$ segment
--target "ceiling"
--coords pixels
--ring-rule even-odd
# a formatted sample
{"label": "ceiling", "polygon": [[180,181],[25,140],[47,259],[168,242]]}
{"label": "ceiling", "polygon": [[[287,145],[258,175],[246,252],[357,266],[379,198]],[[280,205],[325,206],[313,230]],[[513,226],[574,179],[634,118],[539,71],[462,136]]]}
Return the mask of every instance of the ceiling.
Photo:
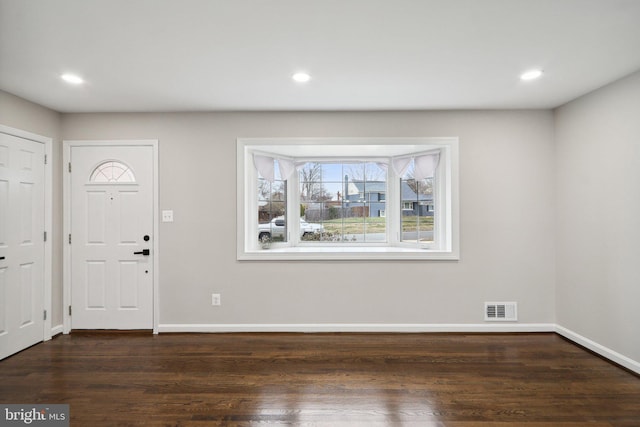
{"label": "ceiling", "polygon": [[[62,112],[363,110],[553,108],[640,69],[640,0],[181,0],[0,0],[0,89]],[[532,68],[544,69],[543,78],[522,83],[518,75]],[[87,80],[84,85],[72,86],[59,79],[62,73],[75,73]],[[296,83],[290,78],[297,71],[307,71],[312,77],[308,83]]]}

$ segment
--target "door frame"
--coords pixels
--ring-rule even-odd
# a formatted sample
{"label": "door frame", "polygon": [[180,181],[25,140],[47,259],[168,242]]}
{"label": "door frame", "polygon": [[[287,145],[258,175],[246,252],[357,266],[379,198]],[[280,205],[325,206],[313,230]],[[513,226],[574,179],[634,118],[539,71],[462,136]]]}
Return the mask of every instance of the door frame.
{"label": "door frame", "polygon": [[[44,168],[44,228],[47,237],[44,243],[44,295],[43,304],[47,314],[44,320],[43,335],[43,341],[49,341],[52,337],[52,290],[53,268],[52,245],[54,233],[53,228],[53,171],[52,138],[25,131],[23,130],[0,124],[0,133],[2,133],[20,138],[25,139],[44,144],[45,161]],[[56,330],[59,334],[59,325],[55,325]]]}
{"label": "door frame", "polygon": [[71,185],[71,179],[68,166],[71,160],[71,147],[94,146],[112,147],[123,146],[148,146],[152,147],[153,158],[152,162],[153,172],[153,237],[154,235],[152,249],[154,258],[152,291],[153,295],[152,312],[153,322],[153,334],[158,334],[159,314],[159,212],[159,193],[158,178],[159,156],[158,150],[159,146],[158,140],[63,140],[63,247],[63,333],[68,334],[71,330],[71,316],[68,309],[71,304],[71,247],[67,238],[71,231],[71,199],[70,195]]}

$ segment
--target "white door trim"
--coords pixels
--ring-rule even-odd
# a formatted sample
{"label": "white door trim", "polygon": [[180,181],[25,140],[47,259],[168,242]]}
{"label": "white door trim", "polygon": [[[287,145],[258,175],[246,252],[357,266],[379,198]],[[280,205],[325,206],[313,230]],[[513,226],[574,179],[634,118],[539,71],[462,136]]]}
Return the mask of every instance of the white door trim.
{"label": "white door trim", "polygon": [[52,138],[32,133],[0,124],[0,133],[6,134],[44,144],[44,150],[47,161],[44,166],[44,192],[45,196],[44,205],[44,229],[47,234],[47,238],[44,244],[44,308],[48,315],[44,321],[43,337],[43,341],[51,340],[52,334],[52,279],[53,275],[52,270],[52,261],[53,219],[52,221],[53,210],[52,206],[53,176]]}
{"label": "white door trim", "polygon": [[153,333],[158,334],[159,314],[159,222],[159,204],[158,169],[159,165],[158,140],[63,140],[63,244],[64,248],[63,253],[63,333],[68,334],[71,329],[71,317],[67,308],[71,305],[71,252],[68,238],[71,228],[71,201],[70,194],[71,182],[68,166],[71,159],[71,147],[92,146],[152,146],[153,158],[153,240],[153,252],[154,256],[153,269]]}

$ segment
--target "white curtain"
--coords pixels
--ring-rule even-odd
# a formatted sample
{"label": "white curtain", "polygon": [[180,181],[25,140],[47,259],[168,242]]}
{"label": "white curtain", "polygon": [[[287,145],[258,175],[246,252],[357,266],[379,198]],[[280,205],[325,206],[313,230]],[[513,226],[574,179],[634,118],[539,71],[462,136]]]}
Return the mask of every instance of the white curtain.
{"label": "white curtain", "polygon": [[283,180],[287,180],[290,179],[293,173],[296,169],[296,166],[293,160],[287,159],[277,158],[280,170],[280,174],[281,174]]}
{"label": "white curtain", "polygon": [[392,167],[397,176],[402,177],[407,171],[410,165],[412,158],[410,157],[403,157],[399,158],[393,158],[392,161]]}
{"label": "white curtain", "polygon": [[274,158],[262,155],[254,154],[253,157],[254,164],[256,169],[264,179],[270,182],[274,182],[274,172],[275,168],[274,163]]}
{"label": "white curtain", "polygon": [[[410,166],[412,160],[414,160],[414,179],[421,180],[433,176],[439,161],[439,153],[436,153],[413,157],[408,157],[392,158],[391,165],[395,173],[400,177],[404,176]],[[294,162],[292,159],[276,158],[268,156],[260,155],[254,153],[253,158],[256,169],[266,181],[273,182],[275,178],[275,162],[277,159],[282,179],[287,181],[296,170],[301,168],[306,162]],[[384,169],[388,168],[385,163],[379,162],[378,166]]]}
{"label": "white curtain", "polygon": [[438,153],[434,154],[431,154],[414,157],[414,178],[417,180],[421,180],[426,178],[433,177],[434,173],[439,161],[439,154]]}
{"label": "white curtain", "polygon": [[281,179],[288,180],[296,169],[294,161],[290,159],[276,158],[269,156],[260,155],[254,153],[253,157],[255,168],[266,181],[273,182],[275,179],[275,161],[278,161]]}

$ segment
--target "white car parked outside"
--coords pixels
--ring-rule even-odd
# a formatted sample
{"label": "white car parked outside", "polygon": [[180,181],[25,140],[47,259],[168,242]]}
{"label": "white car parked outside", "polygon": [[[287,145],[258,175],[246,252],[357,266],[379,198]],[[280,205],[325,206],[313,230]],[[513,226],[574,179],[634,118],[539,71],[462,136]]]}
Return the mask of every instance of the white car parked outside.
{"label": "white car parked outside", "polygon": [[[286,223],[284,217],[276,217],[268,223],[258,224],[258,240],[273,239],[283,239],[286,227]],[[324,227],[320,224],[307,222],[300,218],[300,236],[302,237],[307,235],[318,234],[324,232]]]}

